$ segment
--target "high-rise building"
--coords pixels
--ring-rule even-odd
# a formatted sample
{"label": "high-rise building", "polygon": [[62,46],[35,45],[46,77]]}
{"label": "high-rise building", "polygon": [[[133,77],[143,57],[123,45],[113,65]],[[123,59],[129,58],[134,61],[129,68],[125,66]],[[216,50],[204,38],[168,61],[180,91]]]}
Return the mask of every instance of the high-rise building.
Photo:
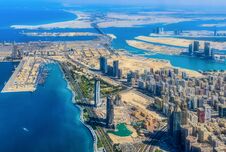
{"label": "high-rise building", "polygon": [[162,27],[158,27],[157,30],[158,35],[159,34],[163,34],[164,32],[164,28]]}
{"label": "high-rise building", "polygon": [[174,33],[174,35],[179,35],[184,32],[181,30],[175,30]]}
{"label": "high-rise building", "polygon": [[138,74],[134,72],[130,71],[131,72],[127,73],[127,83],[132,83],[132,80],[135,80],[136,81],[138,77]]}
{"label": "high-rise building", "polygon": [[217,30],[215,28],[214,32],[214,36],[217,36]]}
{"label": "high-rise building", "polygon": [[107,75],[109,76],[113,76],[113,67],[109,65],[106,67],[108,67],[107,70]]}
{"label": "high-rise building", "polygon": [[198,117],[198,121],[201,123],[205,123],[205,110],[202,108],[198,108],[197,113]]}
{"label": "high-rise building", "polygon": [[211,119],[211,108],[208,104],[204,104],[205,117],[205,121],[210,121]]}
{"label": "high-rise building", "polygon": [[226,118],[226,105],[224,104],[223,106],[223,104],[219,106],[219,117],[222,118]]}
{"label": "high-rise building", "polygon": [[95,81],[95,85],[94,88],[95,86],[94,91],[94,98],[95,106],[97,107],[101,105],[100,92],[100,81],[96,79]]}
{"label": "high-rise building", "polygon": [[178,104],[174,110],[173,115],[174,122],[173,120],[173,138],[176,144],[179,145],[180,143],[181,132],[180,128],[181,124],[181,110]]}
{"label": "high-rise building", "polygon": [[169,109],[170,113],[169,111],[168,127],[168,132],[170,136],[172,136],[175,143],[175,144],[179,146],[181,137],[181,129],[180,131],[181,125],[181,110],[179,106],[178,107],[178,103],[172,112],[172,106],[170,110]]}
{"label": "high-rise building", "polygon": [[159,34],[163,34],[164,32],[164,28],[162,27],[158,27],[152,31],[154,32],[152,33]]}
{"label": "high-rise building", "polygon": [[108,68],[107,59],[104,57],[100,57],[99,61],[100,63],[100,71],[101,71],[106,74],[108,72]]}
{"label": "high-rise building", "polygon": [[17,46],[16,47],[15,43],[13,43],[13,48],[11,56],[12,59],[21,59],[23,55],[23,52],[19,50]]}
{"label": "high-rise building", "polygon": [[171,135],[172,137],[173,133],[173,106],[171,105],[169,105],[168,115],[168,119],[167,128],[169,135]]}
{"label": "high-rise building", "polygon": [[123,70],[119,69],[118,76],[119,79],[123,78],[122,77],[122,71]]}
{"label": "high-rise building", "polygon": [[114,106],[112,98],[112,96],[108,96],[107,98],[106,113],[106,124],[108,127],[112,127],[113,126],[114,116]]}
{"label": "high-rise building", "polygon": [[181,105],[181,112],[182,110],[181,117],[181,125],[187,125],[188,119],[188,107],[186,101],[183,101]]}
{"label": "high-rise building", "polygon": [[121,100],[122,100],[120,95],[116,95],[114,101],[114,103],[116,106],[120,106],[122,102]]}
{"label": "high-rise building", "polygon": [[118,78],[119,74],[119,61],[113,61],[113,77],[114,77]]}
{"label": "high-rise building", "polygon": [[156,96],[161,97],[162,93],[162,89],[163,87],[161,83],[157,83],[156,86],[156,91],[155,89],[156,95]]}
{"label": "high-rise building", "polygon": [[214,50],[215,49],[211,48],[211,58],[214,59]]}
{"label": "high-rise building", "polygon": [[199,41],[194,41],[193,48],[193,52],[199,52],[199,48],[200,44],[199,46]]}
{"label": "high-rise building", "polygon": [[192,97],[191,101],[191,105],[193,110],[196,110],[198,106],[198,102],[197,97]]}
{"label": "high-rise building", "polygon": [[187,75],[186,72],[182,72],[182,79],[187,79]]}
{"label": "high-rise building", "polygon": [[209,42],[205,42],[204,47],[204,54],[206,58],[210,58],[212,55],[211,51],[210,44]]}
{"label": "high-rise building", "polygon": [[193,44],[190,44],[188,49],[189,55],[191,55],[192,57],[193,53]]}

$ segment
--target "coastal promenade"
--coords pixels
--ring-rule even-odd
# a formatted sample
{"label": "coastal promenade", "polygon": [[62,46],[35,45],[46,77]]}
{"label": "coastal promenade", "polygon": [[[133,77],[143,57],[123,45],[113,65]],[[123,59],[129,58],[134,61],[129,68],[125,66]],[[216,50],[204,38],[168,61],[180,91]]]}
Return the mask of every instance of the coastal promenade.
{"label": "coastal promenade", "polygon": [[[113,146],[109,139],[109,138],[102,127],[96,126],[95,132],[90,126],[87,126],[87,128],[91,131],[94,141],[94,150],[98,152],[97,143],[99,139],[105,139],[102,141],[104,141],[103,145],[107,152],[113,152]],[[83,93],[82,93],[78,83],[77,84],[77,80],[73,78],[71,71],[65,64],[61,64],[61,66],[64,72],[66,78],[68,79],[71,86],[72,90],[76,92],[79,97],[81,101],[81,103],[88,104],[89,104],[89,101],[84,97]],[[97,118],[96,114],[95,113],[91,107],[83,107],[81,108],[85,108],[89,114],[90,117],[93,117]]]}

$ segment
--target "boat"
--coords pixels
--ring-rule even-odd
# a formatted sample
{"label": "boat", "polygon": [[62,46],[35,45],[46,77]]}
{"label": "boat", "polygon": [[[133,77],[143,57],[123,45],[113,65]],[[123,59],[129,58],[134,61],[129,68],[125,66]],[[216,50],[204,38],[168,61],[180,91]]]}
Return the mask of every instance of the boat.
{"label": "boat", "polygon": [[26,132],[28,132],[30,131],[26,128],[24,128],[22,129]]}

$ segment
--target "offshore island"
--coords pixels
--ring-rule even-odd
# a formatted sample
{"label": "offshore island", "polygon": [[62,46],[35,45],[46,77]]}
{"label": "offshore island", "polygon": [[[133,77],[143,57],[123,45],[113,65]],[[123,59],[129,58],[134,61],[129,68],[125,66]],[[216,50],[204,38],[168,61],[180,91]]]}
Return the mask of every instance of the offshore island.
{"label": "offshore island", "polygon": [[[20,62],[11,77],[5,85],[1,92],[3,93],[14,92],[32,92],[36,91],[38,85],[42,85],[45,81],[48,75],[48,71],[44,68],[46,64],[54,62],[60,66],[69,85],[71,90],[74,94],[74,104],[81,107],[82,113],[81,118],[92,134],[94,141],[94,150],[112,152],[116,151],[129,152],[163,151],[210,152],[213,150],[217,152],[225,151],[226,135],[226,75],[225,71],[195,71],[172,66],[169,61],[160,59],[152,59],[132,54],[124,50],[116,50],[111,47],[112,40],[118,38],[113,34],[108,34],[103,32],[100,27],[132,27],[136,25],[165,22],[170,23],[176,23],[182,21],[188,21],[192,19],[163,16],[158,18],[150,12],[147,14],[131,15],[116,13],[107,13],[107,20],[98,24],[91,24],[90,20],[93,16],[87,13],[77,12],[71,12],[78,16],[77,20],[47,24],[37,26],[15,25],[10,27],[18,29],[47,29],[60,27],[63,28],[76,28],[80,27],[87,28],[93,27],[98,33],[86,32],[22,32],[21,34],[26,36],[45,37],[65,37],[88,36],[96,36],[95,40],[80,41],[54,42],[42,41],[14,43],[4,43],[0,44],[0,60],[4,62],[11,61]],[[221,51],[216,52],[215,50],[224,50],[226,46],[225,42],[221,43],[217,42],[188,40],[183,37],[212,36],[224,36],[224,31],[219,34],[210,32],[201,31],[197,32],[191,31],[176,31],[165,32],[164,29],[158,27],[154,32],[147,36],[138,36],[126,41],[129,46],[140,49],[162,54],[179,55],[186,55],[192,57],[202,58],[205,60],[221,61],[225,58],[225,54],[221,54]]]}

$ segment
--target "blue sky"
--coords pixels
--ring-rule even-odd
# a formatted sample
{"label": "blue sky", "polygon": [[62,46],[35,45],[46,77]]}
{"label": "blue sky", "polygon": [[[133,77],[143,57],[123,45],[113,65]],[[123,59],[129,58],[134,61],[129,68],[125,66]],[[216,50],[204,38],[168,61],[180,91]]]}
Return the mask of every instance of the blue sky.
{"label": "blue sky", "polygon": [[62,2],[78,3],[83,4],[135,4],[145,4],[154,5],[152,4],[159,5],[201,5],[208,5],[210,6],[215,5],[217,6],[226,5],[226,0],[59,0]]}
{"label": "blue sky", "polygon": [[226,0],[57,0],[64,4],[70,5],[71,4],[90,5],[101,5],[105,6],[110,5],[131,5],[138,6],[153,7],[165,9],[173,9],[192,10],[196,10],[215,11],[226,11],[225,9],[226,5]]}
{"label": "blue sky", "polygon": [[51,2],[49,1],[54,2],[70,3],[89,4],[135,4],[147,4],[151,5],[155,4],[160,5],[158,4],[167,5],[214,5],[218,6],[222,5],[226,5],[226,0],[0,0],[0,3],[15,2],[19,3],[20,2]]}
{"label": "blue sky", "polygon": [[4,4],[20,5],[24,5],[35,3],[52,2],[56,3],[57,2],[63,4],[78,4],[83,5],[81,4],[88,5],[86,4],[104,5],[108,4],[109,5],[141,5],[148,6],[153,7],[151,6],[166,7],[176,7],[180,8],[180,6],[187,7],[192,7],[201,8],[206,7],[207,10],[208,8],[208,7],[217,9],[218,7],[225,8],[226,6],[226,0],[0,0],[0,4],[6,5]]}

